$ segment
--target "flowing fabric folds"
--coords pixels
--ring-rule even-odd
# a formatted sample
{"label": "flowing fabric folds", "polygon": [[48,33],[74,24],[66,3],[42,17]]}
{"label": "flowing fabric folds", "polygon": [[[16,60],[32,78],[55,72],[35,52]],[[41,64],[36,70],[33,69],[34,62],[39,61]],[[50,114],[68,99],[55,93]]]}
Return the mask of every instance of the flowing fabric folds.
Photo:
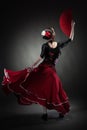
{"label": "flowing fabric folds", "polygon": [[69,102],[68,97],[62,86],[62,84],[60,78],[58,76],[54,66],[48,64],[44,62],[42,62],[39,66],[35,68],[31,71],[29,68],[27,69],[22,70],[18,71],[13,71],[5,69],[4,70],[4,74],[2,84],[2,88],[6,95],[7,94],[13,93],[17,98],[18,103],[22,105],[29,105],[33,103],[37,103],[43,106],[45,106],[49,109],[54,109],[58,111],[58,112],[62,112],[64,114],[68,112],[69,110],[70,105]]}

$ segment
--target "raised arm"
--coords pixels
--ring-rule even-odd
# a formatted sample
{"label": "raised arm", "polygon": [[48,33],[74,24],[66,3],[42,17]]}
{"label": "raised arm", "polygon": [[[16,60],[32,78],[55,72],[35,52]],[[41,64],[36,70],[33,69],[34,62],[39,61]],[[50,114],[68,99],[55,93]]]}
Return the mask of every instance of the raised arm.
{"label": "raised arm", "polygon": [[60,47],[58,48],[62,48],[65,47],[70,41],[71,43],[71,41],[70,37],[69,39],[63,42],[60,42],[58,46]]}
{"label": "raised arm", "polygon": [[74,37],[74,29],[75,23],[72,19],[71,26],[71,30],[70,34],[69,39],[64,42],[60,43],[59,42],[59,47],[62,48],[66,46],[69,42],[73,41]]}
{"label": "raised arm", "polygon": [[71,26],[71,32],[69,37],[72,41],[74,37],[74,29],[75,23],[72,19]]}

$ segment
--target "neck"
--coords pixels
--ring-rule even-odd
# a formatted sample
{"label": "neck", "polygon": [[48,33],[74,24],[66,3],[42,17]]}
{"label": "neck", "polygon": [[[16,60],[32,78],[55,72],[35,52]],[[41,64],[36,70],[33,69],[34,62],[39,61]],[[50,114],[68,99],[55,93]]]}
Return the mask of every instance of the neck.
{"label": "neck", "polygon": [[52,44],[54,41],[54,39],[51,39],[47,42],[50,42]]}

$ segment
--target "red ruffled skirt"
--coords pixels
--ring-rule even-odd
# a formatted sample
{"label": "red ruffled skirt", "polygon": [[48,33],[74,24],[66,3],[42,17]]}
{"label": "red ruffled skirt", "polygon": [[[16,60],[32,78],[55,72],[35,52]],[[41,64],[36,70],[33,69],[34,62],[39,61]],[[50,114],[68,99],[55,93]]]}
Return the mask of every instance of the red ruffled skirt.
{"label": "red ruffled skirt", "polygon": [[44,106],[49,109],[54,109],[58,111],[58,112],[62,112],[64,114],[68,112],[69,112],[70,105],[69,102],[68,97],[62,86],[62,85],[61,81],[56,72],[55,67],[44,62],[42,62],[39,66],[35,68],[34,68],[31,72],[29,68],[27,69],[22,70],[18,71],[13,71],[5,69],[4,70],[4,75],[2,83],[2,88],[6,94],[13,93],[17,98],[18,103],[22,105],[29,105],[33,103],[37,103],[43,106]]}

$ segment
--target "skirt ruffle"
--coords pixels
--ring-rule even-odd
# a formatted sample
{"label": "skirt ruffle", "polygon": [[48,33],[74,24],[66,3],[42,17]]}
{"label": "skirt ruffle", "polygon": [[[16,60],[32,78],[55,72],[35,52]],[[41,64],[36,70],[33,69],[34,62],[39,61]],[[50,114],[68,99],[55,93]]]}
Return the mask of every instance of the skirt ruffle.
{"label": "skirt ruffle", "polygon": [[28,70],[27,68],[23,70],[17,71],[13,71],[5,69],[4,70],[4,74],[2,84],[2,88],[6,95],[7,94],[13,93],[17,98],[18,103],[22,105],[29,105],[33,103],[39,104],[46,107],[46,108],[50,109],[54,109],[64,114],[68,112],[69,112],[70,105],[68,97],[62,86],[62,85],[61,81],[56,72],[55,67],[46,63],[42,62],[39,66],[35,68],[31,71],[28,67]]}

